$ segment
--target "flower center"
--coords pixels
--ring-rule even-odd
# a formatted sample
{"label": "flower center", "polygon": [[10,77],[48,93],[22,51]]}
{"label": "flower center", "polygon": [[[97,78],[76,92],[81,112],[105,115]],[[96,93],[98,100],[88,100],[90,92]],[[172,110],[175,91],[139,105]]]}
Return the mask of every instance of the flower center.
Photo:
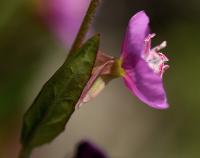
{"label": "flower center", "polygon": [[150,36],[149,34],[145,40],[145,44],[143,56],[142,56],[146,62],[147,62],[149,66],[155,73],[160,75],[162,78],[163,74],[168,67],[169,69],[169,65],[164,64],[168,61],[169,61],[167,57],[162,53],[159,51],[164,48],[165,48],[167,44],[166,41],[163,42],[159,45],[152,49],[151,48],[151,39],[156,35],[154,34],[150,34]]}

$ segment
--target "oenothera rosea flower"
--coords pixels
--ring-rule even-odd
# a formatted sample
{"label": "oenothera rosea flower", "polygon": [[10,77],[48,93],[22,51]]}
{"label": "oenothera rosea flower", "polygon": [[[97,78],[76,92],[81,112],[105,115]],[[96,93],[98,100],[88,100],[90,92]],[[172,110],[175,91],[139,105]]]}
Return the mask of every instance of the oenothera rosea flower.
{"label": "oenothera rosea flower", "polygon": [[129,23],[125,36],[122,48],[120,60],[121,62],[121,66],[124,71],[122,75],[126,85],[134,95],[135,95],[142,101],[152,107],[159,109],[164,109],[168,107],[167,99],[166,96],[165,91],[163,87],[163,81],[162,77],[164,72],[169,66],[164,63],[168,61],[166,56],[159,51],[166,46],[166,42],[161,43],[160,45],[152,49],[151,48],[151,40],[156,34],[149,34],[149,19],[145,12],[141,11],[132,17]]}
{"label": "oenothera rosea flower", "polygon": [[44,22],[52,32],[56,36],[58,40],[60,40],[69,46],[70,45],[72,44],[77,34],[85,14],[89,5],[90,1],[91,0],[36,0],[37,2],[37,8],[39,16],[43,19]]}
{"label": "oenothera rosea flower", "polygon": [[76,153],[74,157],[75,158],[106,158],[106,157],[105,153],[101,150],[94,144],[88,141],[83,141],[79,143],[77,149]]}
{"label": "oenothera rosea flower", "polygon": [[121,76],[125,82],[125,84],[132,94],[136,96],[143,102],[151,107],[158,109],[164,109],[168,108],[167,97],[163,85],[163,81],[162,77],[164,72],[169,66],[165,64],[169,59],[162,53],[159,51],[166,46],[166,41],[155,47],[151,49],[151,39],[156,35],[150,33],[149,23],[149,19],[144,11],[140,11],[131,18],[129,22],[122,46],[120,58],[114,58],[104,54],[100,53],[99,57],[97,57],[97,62],[102,60],[103,57],[105,61],[101,62],[100,66],[97,65],[94,70],[91,78],[84,90],[80,99],[80,102],[86,102],[97,95],[100,91],[106,85],[105,79],[117,77]]}

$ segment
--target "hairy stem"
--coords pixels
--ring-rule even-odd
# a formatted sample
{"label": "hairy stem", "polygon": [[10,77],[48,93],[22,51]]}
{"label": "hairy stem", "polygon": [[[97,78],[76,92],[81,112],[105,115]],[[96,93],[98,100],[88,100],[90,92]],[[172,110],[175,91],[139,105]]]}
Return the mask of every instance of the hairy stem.
{"label": "hairy stem", "polygon": [[97,8],[100,3],[100,0],[91,0],[90,4],[85,16],[78,33],[74,42],[69,53],[70,54],[76,51],[80,48],[89,29],[92,22],[94,16],[96,12]]}

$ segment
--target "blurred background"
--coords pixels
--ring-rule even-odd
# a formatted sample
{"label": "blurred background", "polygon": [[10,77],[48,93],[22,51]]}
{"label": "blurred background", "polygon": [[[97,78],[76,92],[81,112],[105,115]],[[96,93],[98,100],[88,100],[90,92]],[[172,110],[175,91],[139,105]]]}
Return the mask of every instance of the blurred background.
{"label": "blurred background", "polygon": [[[185,158],[200,158],[200,94],[200,75],[199,71],[200,65],[200,55],[199,51],[200,47],[200,1],[196,0],[184,1],[179,0],[167,1],[145,0],[103,0],[102,4],[95,19],[94,30],[101,33],[101,50],[115,56],[119,56],[121,44],[129,18],[138,11],[145,10],[150,17],[151,21],[151,28],[157,35],[153,42],[153,46],[167,40],[168,46],[164,51],[170,60],[170,69],[164,74],[164,80],[169,102],[171,106],[168,110],[162,111],[152,109],[140,102],[136,97],[132,96],[123,83],[120,78],[111,82],[99,96],[74,113],[64,132],[51,143],[34,150],[32,158],[62,158],[72,156],[76,144],[83,139],[88,139],[97,144],[108,154],[110,158]],[[42,86],[63,62],[67,55],[68,46],[59,41],[47,28],[36,13],[33,0],[1,0],[0,5],[1,14],[0,17],[0,158],[16,158],[20,148],[19,138],[22,119],[23,114],[30,105]]]}

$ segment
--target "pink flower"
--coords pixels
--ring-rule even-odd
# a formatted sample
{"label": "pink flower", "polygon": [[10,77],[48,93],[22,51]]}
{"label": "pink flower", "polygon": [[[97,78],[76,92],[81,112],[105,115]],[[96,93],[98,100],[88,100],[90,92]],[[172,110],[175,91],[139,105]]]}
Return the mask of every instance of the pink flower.
{"label": "pink flower", "polygon": [[41,16],[45,23],[58,39],[67,44],[70,45],[72,44],[78,31],[83,19],[89,5],[90,0],[37,0],[38,2],[37,6],[39,15]]}
{"label": "pink flower", "polygon": [[163,82],[162,77],[164,72],[169,66],[165,64],[168,60],[166,56],[159,51],[166,46],[166,41],[165,41],[155,48],[151,49],[151,40],[156,34],[149,34],[149,19],[143,10],[134,15],[131,19],[128,26],[125,36],[121,52],[121,57],[118,59],[107,55],[100,52],[97,58],[96,64],[91,77],[88,83],[84,89],[79,101],[77,104],[78,108],[81,103],[87,102],[98,95],[100,92],[111,79],[118,77],[122,77],[126,85],[133,95],[137,96],[141,101],[145,103],[151,107],[158,109],[164,109],[168,108],[168,105],[165,91],[163,87]]}
{"label": "pink flower", "polygon": [[132,94],[136,95],[139,99],[148,105],[154,108],[159,109],[164,109],[168,108],[168,105],[165,91],[163,87],[163,82],[162,77],[164,72],[169,66],[164,63],[168,61],[166,56],[159,51],[166,46],[166,42],[164,42],[155,48],[151,49],[151,40],[156,34],[149,34],[149,19],[147,15],[146,15],[144,11],[140,11],[132,17],[129,23],[125,36],[121,52],[121,56],[120,58],[121,62],[121,66],[124,71],[122,75],[126,85]]}

